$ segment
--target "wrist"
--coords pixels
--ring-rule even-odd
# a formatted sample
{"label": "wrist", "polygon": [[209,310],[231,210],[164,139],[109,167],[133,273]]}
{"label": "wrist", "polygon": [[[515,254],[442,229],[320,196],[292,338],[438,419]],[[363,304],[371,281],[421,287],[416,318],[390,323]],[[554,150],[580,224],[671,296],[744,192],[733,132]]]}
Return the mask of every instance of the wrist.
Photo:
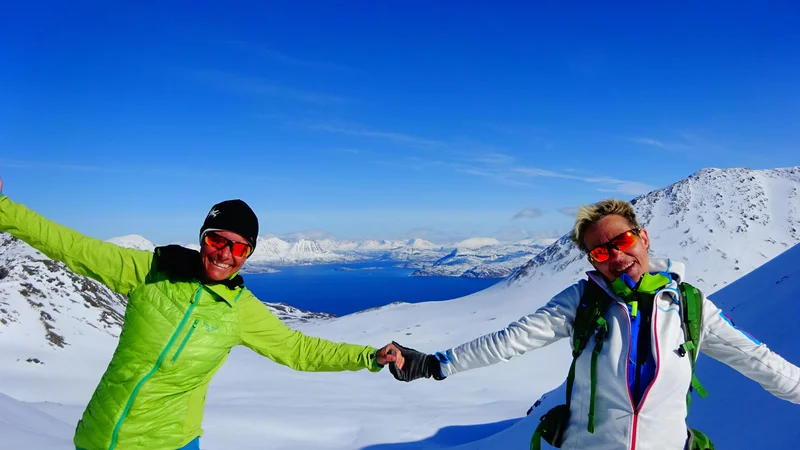
{"label": "wrist", "polygon": [[371,351],[368,357],[368,368],[370,371],[377,372],[382,370],[384,366],[378,363],[378,359],[377,355],[378,349],[370,347]]}
{"label": "wrist", "polygon": [[438,381],[444,380],[446,377],[443,372],[441,366],[442,363],[449,363],[449,361],[446,356],[446,355],[440,352],[435,353],[427,356],[428,362],[428,375]]}

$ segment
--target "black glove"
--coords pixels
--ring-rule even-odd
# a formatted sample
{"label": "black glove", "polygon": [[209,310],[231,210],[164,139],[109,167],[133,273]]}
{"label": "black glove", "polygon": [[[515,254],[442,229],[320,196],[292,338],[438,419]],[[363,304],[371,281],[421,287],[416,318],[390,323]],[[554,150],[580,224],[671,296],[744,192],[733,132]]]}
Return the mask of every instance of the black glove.
{"label": "black glove", "polygon": [[403,370],[398,369],[394,362],[389,364],[390,371],[395,378],[400,381],[410,382],[419,378],[433,378],[436,380],[442,380],[445,378],[441,372],[440,361],[436,355],[422,353],[416,350],[404,347],[393,341],[392,343],[399,348],[404,359]]}

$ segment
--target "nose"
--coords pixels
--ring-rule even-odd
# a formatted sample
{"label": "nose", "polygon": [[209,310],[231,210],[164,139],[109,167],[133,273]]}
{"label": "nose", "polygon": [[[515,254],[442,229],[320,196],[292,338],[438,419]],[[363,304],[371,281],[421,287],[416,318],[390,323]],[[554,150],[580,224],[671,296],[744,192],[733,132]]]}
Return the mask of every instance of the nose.
{"label": "nose", "polygon": [[232,257],[230,246],[227,245],[220,249],[219,252],[221,258],[226,260]]}
{"label": "nose", "polygon": [[609,262],[613,262],[619,259],[621,255],[622,256],[625,253],[616,248],[613,247],[609,249]]}

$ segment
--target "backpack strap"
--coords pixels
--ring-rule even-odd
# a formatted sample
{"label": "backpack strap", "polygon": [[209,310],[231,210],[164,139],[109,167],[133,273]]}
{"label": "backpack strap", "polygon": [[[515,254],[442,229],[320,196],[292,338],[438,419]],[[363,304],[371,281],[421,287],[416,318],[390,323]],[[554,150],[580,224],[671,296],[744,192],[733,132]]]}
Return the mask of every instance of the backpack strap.
{"label": "backpack strap", "polygon": [[687,410],[691,400],[690,396],[692,389],[696,391],[701,398],[707,397],[707,392],[700,382],[695,373],[695,363],[698,356],[703,314],[702,309],[702,295],[696,288],[688,283],[683,282],[679,284],[683,329],[686,341],[680,347],[678,351],[681,357],[685,356],[689,354],[692,370],[692,378],[690,390],[687,394]]}
{"label": "backpack strap", "polygon": [[567,379],[567,395],[566,404],[568,409],[571,401],[575,372],[576,361],[586,347],[593,334],[595,342],[591,363],[591,390],[589,418],[587,427],[589,432],[594,433],[594,411],[596,391],[597,369],[597,359],[602,349],[605,338],[608,332],[608,325],[603,316],[606,310],[612,301],[609,295],[598,285],[593,280],[588,280],[579,304],[573,324],[573,359]]}

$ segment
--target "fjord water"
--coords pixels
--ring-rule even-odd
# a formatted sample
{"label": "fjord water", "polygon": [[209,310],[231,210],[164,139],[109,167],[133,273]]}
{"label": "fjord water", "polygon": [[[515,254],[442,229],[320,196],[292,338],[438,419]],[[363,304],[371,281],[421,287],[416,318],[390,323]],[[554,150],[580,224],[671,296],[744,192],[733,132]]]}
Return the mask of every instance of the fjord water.
{"label": "fjord water", "polygon": [[425,277],[409,276],[415,269],[394,267],[397,262],[369,262],[365,263],[282,267],[278,273],[243,275],[247,286],[261,301],[285,303],[301,309],[317,312],[325,312],[341,316],[396,302],[418,303],[424,301],[436,301],[457,298],[479,291],[497,283],[500,279],[478,279],[451,277]]}

